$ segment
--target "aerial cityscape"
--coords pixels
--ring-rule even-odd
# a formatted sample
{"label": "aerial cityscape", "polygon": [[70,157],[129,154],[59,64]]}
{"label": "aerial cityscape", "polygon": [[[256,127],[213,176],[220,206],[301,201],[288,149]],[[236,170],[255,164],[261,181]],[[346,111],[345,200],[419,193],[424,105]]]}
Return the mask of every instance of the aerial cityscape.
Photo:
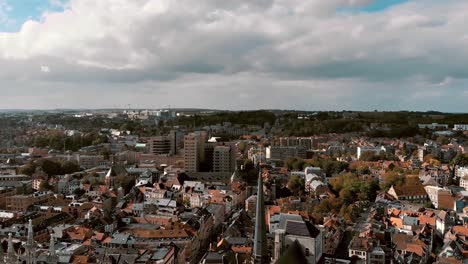
{"label": "aerial cityscape", "polygon": [[468,0],[31,0],[0,0],[0,263],[43,264],[303,264],[468,264],[468,30]]}
{"label": "aerial cityscape", "polygon": [[468,115],[436,112],[319,112],[271,110],[241,111],[199,110],[195,109],[115,110],[86,110],[12,111],[0,113],[0,221],[1,253],[5,263],[462,263],[468,258],[465,247],[468,239]]}

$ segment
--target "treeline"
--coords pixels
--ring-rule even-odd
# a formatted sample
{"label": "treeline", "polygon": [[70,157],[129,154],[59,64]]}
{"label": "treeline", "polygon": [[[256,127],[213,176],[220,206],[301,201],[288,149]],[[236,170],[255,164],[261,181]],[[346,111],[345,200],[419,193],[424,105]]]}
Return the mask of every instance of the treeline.
{"label": "treeline", "polygon": [[43,148],[47,147],[56,150],[61,151],[65,150],[76,151],[84,147],[93,145],[97,145],[102,143],[106,143],[109,141],[107,136],[101,135],[97,132],[93,133],[81,134],[70,136],[65,135],[62,131],[51,131],[46,134],[35,136],[29,144],[34,147]]}
{"label": "treeline", "polygon": [[20,168],[20,173],[31,176],[36,173],[44,173],[48,176],[60,175],[69,174],[80,171],[80,166],[76,162],[70,161],[65,161],[61,162],[50,159],[39,159],[28,163]]}
{"label": "treeline", "polygon": [[276,134],[283,136],[307,136],[323,134],[334,133],[364,132],[366,123],[362,121],[356,120],[339,119],[325,120],[300,120],[296,119],[285,119],[281,122],[280,129]]}
{"label": "treeline", "polygon": [[174,120],[168,121],[166,125],[184,125],[188,127],[195,127],[212,125],[221,124],[224,122],[229,122],[233,124],[248,125],[258,125],[262,126],[266,123],[273,125],[276,120],[276,116],[273,112],[267,111],[243,111],[239,112],[222,112],[210,115],[195,115],[191,117],[180,117]]}

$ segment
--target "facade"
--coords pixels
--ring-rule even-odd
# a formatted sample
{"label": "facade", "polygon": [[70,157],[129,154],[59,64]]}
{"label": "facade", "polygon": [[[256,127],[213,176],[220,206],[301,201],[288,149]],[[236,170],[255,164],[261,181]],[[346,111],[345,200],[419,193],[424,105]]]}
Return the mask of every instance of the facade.
{"label": "facade", "polygon": [[0,175],[0,187],[16,187],[16,188],[20,187],[25,184],[29,184],[32,187],[31,177],[26,175]]}
{"label": "facade", "polygon": [[277,141],[275,145],[280,146],[290,147],[291,146],[302,146],[308,150],[309,150],[313,149],[313,144],[314,140],[313,137],[280,137]]}
{"label": "facade", "polygon": [[249,197],[245,200],[245,211],[250,215],[255,216],[255,212],[257,197],[257,195],[253,195]]}
{"label": "facade", "polygon": [[207,135],[206,131],[198,131],[187,135],[184,138],[184,157],[185,171],[190,172],[199,172],[200,164],[201,162],[205,161],[205,143],[207,140]]}
{"label": "facade", "polygon": [[448,129],[448,125],[446,124],[430,123],[432,124],[418,124],[418,127],[421,129],[429,129],[433,130],[438,129]]}
{"label": "facade", "polygon": [[454,199],[452,198],[452,194],[450,190],[448,189],[443,188],[435,186],[425,186],[424,189],[425,189],[429,199],[436,209],[452,209],[454,204]]}
{"label": "facade", "polygon": [[455,172],[456,176],[456,177],[460,178],[464,178],[462,177],[468,176],[468,166],[464,166],[466,167],[458,167]]}
{"label": "facade", "polygon": [[460,181],[459,183],[460,187],[462,187],[466,190],[468,190],[468,175],[466,176],[465,176],[461,178],[460,177]]}
{"label": "facade", "polygon": [[7,188],[3,187],[1,188],[0,189],[0,209],[5,209],[6,207],[6,201],[7,197],[10,197],[16,195],[16,188]]}
{"label": "facade", "polygon": [[227,172],[231,173],[234,171],[235,163],[235,151],[233,147],[229,146],[216,146],[215,148],[214,146],[213,157],[213,171],[216,172]]}
{"label": "facade", "polygon": [[11,196],[6,198],[6,206],[7,210],[16,211],[21,211],[25,212],[30,206],[35,205],[39,205],[47,203],[53,196],[52,194],[48,193],[35,193],[31,195],[17,195]]}
{"label": "facade", "polygon": [[158,136],[156,137],[152,137],[148,139],[149,147],[149,151],[151,154],[158,155],[166,155],[173,154],[172,145],[176,145],[172,143],[171,137],[165,136]]}
{"label": "facade", "polygon": [[324,245],[323,238],[323,232],[321,231],[311,223],[304,221],[299,215],[293,215],[281,214],[280,217],[278,227],[274,232],[274,260],[276,261],[284,255],[288,247],[290,247],[293,243],[298,242],[303,253],[308,263],[314,264],[319,262],[322,257]]}
{"label": "facade", "polygon": [[105,159],[103,155],[77,155],[75,158],[81,168],[88,169],[100,166],[106,166],[110,165],[110,161]]}
{"label": "facade", "polygon": [[380,146],[378,147],[357,147],[357,159],[360,159],[361,155],[366,152],[371,152],[375,154],[380,154],[382,152],[386,152],[386,148],[384,146]]}
{"label": "facade", "polygon": [[412,186],[392,186],[387,193],[397,200],[403,201],[407,201],[415,203],[426,203],[428,200],[428,196],[423,186],[419,184]]}
{"label": "facade", "polygon": [[306,150],[307,149],[302,146],[270,146],[266,148],[266,158],[268,159],[279,160],[283,160],[294,157],[302,158],[306,158]]}
{"label": "facade", "polygon": [[199,151],[199,138],[194,135],[186,135],[184,138],[184,162],[185,170],[188,172],[198,172],[199,168],[199,164],[200,158],[198,153]]}
{"label": "facade", "polygon": [[454,130],[459,131],[468,131],[468,124],[455,124],[454,126]]}
{"label": "facade", "polygon": [[360,259],[357,263],[368,264],[385,264],[385,253],[383,249],[378,245],[374,245],[373,241],[366,238],[356,236],[350,243],[349,247],[348,252],[349,257],[356,256]]}

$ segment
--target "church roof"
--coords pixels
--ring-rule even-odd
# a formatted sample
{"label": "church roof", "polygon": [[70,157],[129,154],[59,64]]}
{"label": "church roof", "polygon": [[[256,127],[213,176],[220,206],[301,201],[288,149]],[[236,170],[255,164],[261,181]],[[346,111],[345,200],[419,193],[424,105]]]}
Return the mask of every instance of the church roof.
{"label": "church roof", "polygon": [[283,256],[282,255],[276,264],[280,264],[301,263],[308,263],[307,259],[302,249],[297,240],[295,240],[289,247],[288,249]]}
{"label": "church roof", "polygon": [[289,234],[299,236],[313,237],[313,238],[317,237],[320,233],[320,231],[312,224],[307,222],[301,221],[293,221],[289,220],[286,224],[286,234]]}

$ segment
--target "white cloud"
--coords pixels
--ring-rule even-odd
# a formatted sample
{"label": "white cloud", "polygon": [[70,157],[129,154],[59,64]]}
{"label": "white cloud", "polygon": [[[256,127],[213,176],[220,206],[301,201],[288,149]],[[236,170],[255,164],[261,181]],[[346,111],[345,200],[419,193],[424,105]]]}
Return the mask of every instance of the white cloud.
{"label": "white cloud", "polygon": [[41,66],[41,72],[46,73],[50,73],[50,68],[47,66]]}
{"label": "white cloud", "polygon": [[[166,100],[179,100],[180,94],[190,94],[189,89],[196,90],[187,102],[198,99],[209,107],[212,99],[236,107],[247,107],[245,95],[249,98],[265,93],[275,98],[280,105],[295,107],[295,100],[316,96],[331,104],[343,103],[331,97],[346,93],[350,102],[361,108],[360,98],[354,97],[365,89],[368,97],[376,87],[391,87],[396,84],[409,90],[399,92],[410,93],[413,87],[430,86],[437,82],[448,88],[442,92],[448,94],[453,89],[453,82],[447,82],[446,77],[463,81],[468,78],[465,63],[468,59],[466,40],[466,13],[468,2],[449,0],[443,3],[436,1],[412,1],[378,13],[336,13],[337,8],[364,5],[370,0],[200,0],[195,2],[190,0],[71,0],[64,11],[44,13],[40,21],[27,21],[17,33],[0,33],[0,67],[5,70],[0,73],[0,87],[4,79],[24,87],[28,81],[67,84],[69,94],[73,87],[83,87],[83,83],[94,85],[110,90],[125,89],[142,84],[150,90],[160,92],[160,87],[173,87],[175,97],[167,95]],[[217,92],[203,94],[197,91],[214,85]],[[223,93],[237,95],[231,98],[241,98],[238,103],[223,97]],[[197,76],[198,87],[182,83],[192,81],[193,76]],[[333,91],[332,95],[317,88],[317,84]],[[421,75],[430,82],[414,81]],[[63,1],[49,0],[60,6]],[[298,95],[290,95],[287,91],[296,91]],[[383,101],[384,105],[399,105]],[[216,94],[211,100],[206,97]],[[169,95],[171,89],[164,89]]]}

